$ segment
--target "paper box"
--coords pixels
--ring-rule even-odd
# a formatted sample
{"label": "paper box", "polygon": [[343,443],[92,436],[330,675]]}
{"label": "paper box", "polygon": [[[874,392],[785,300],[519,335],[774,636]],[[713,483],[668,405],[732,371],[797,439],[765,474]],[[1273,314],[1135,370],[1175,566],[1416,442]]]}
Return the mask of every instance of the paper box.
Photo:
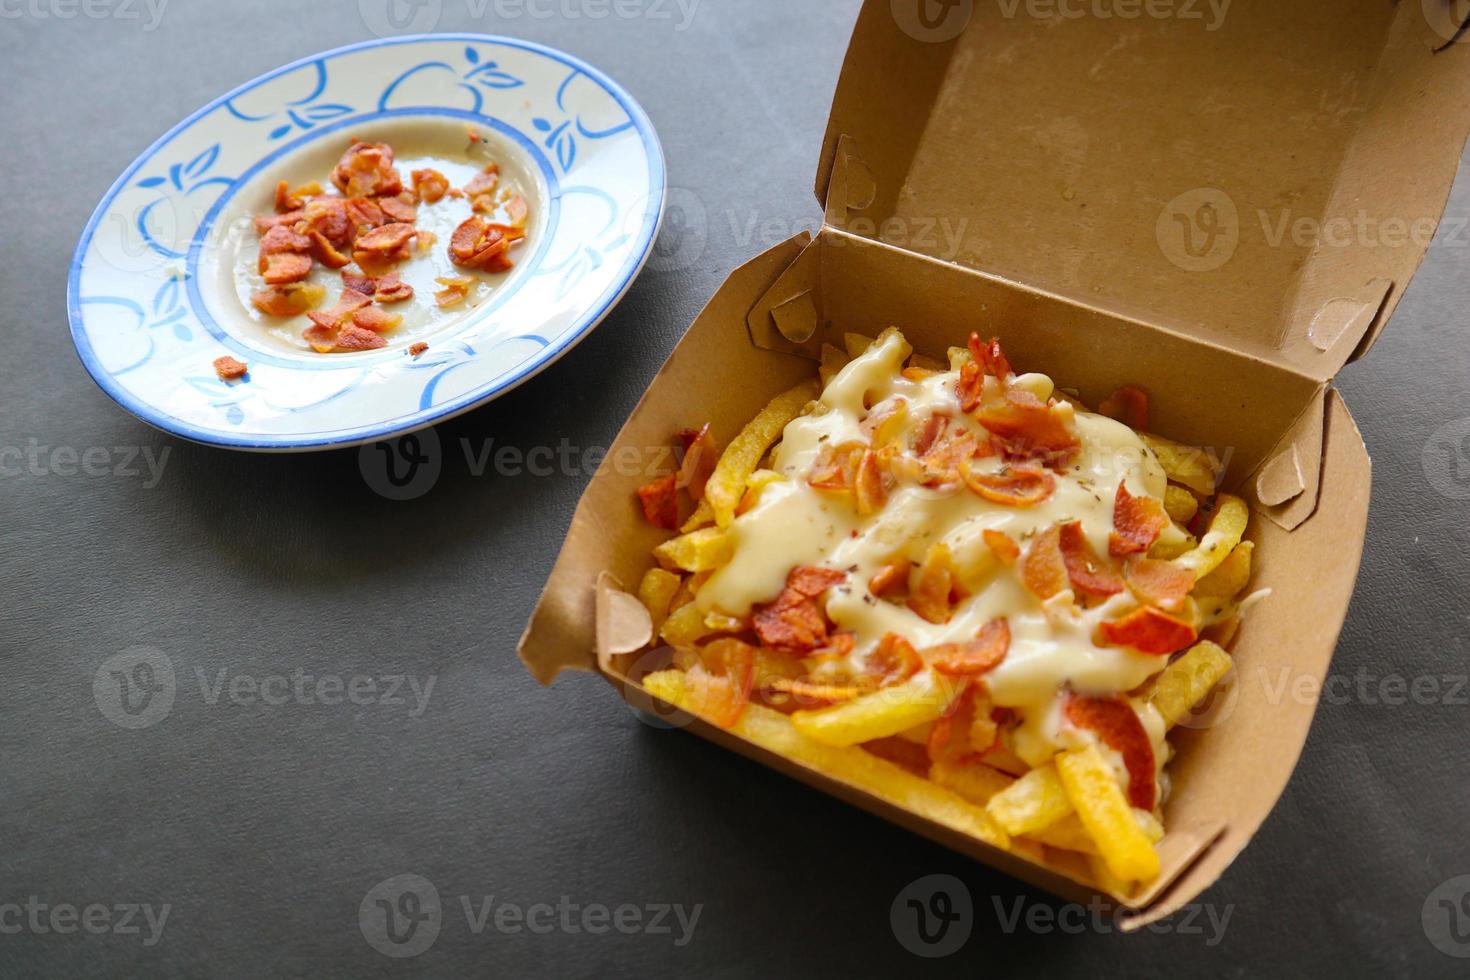
{"label": "paper box", "polygon": [[[727,440],[776,393],[812,375],[823,338],[899,325],[918,351],[937,357],[976,330],[1000,335],[1013,364],[1044,372],[1094,405],[1125,382],[1148,387],[1155,429],[1187,444],[1211,447],[1229,463],[1224,486],[1252,502],[1258,584],[1273,594],[1251,612],[1233,647],[1237,685],[1210,730],[1177,732],[1160,877],[1137,895],[1118,898],[1135,926],[1167,915],[1203,892],[1245,846],[1279,798],[1300,754],[1317,704],[1301,678],[1324,678],[1353,592],[1369,507],[1370,461],[1349,411],[1330,381],[1346,363],[1367,353],[1407,287],[1439,222],[1470,126],[1470,63],[1450,21],[1455,3],[1292,0],[1229,6],[1221,19],[1184,16],[1204,5],[1120,2],[927,4],[871,0],[862,9],[836,94],[816,183],[825,226],[767,251],[732,274],[685,335],[635,411],[580,503],[558,562],[519,649],[525,664],[544,683],[566,668],[600,671],[635,703],[640,694],[624,663],[616,586],[635,586],[664,536],[643,522],[633,493],[649,474],[613,462],[665,444],[676,430],[709,422]],[[1084,867],[1038,867],[696,721],[689,729],[1063,897],[1094,892]],[[595,593],[605,575],[601,653]]]}

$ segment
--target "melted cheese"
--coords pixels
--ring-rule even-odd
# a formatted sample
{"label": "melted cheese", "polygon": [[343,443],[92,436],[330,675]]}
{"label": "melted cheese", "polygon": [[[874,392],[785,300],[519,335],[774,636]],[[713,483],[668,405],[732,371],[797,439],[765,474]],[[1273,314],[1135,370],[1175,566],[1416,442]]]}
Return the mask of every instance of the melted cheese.
{"label": "melted cheese", "polygon": [[[957,371],[915,382],[901,376],[909,345],[894,331],[834,376],[813,412],[790,423],[774,456],[774,467],[789,479],[765,487],[758,505],[731,524],[734,558],[702,588],[698,600],[703,610],[741,616],[780,593],[793,566],[818,565],[848,572],[848,583],[829,592],[825,610],[837,628],[856,635],[855,661],[860,661],[888,631],[902,635],[919,649],[973,638],[989,620],[1005,617],[1013,636],[1007,659],[986,678],[993,703],[1016,710],[1021,720],[1012,748],[1030,765],[1040,765],[1064,745],[1058,695],[1064,688],[1099,697],[1134,690],[1165,666],[1166,659],[1093,643],[1097,626],[1137,606],[1127,592],[1085,610],[1066,592],[1043,604],[1025,588],[1014,571],[996,561],[981,534],[986,529],[1002,530],[1020,542],[1058,522],[1079,521],[1094,550],[1106,554],[1117,487],[1125,482],[1131,494],[1163,497],[1166,475],[1132,429],[1105,417],[1084,413],[1075,415],[1083,450],[1057,479],[1056,493],[1036,507],[1016,508],[989,502],[966,489],[946,491],[901,484],[877,514],[860,518],[847,495],[825,494],[810,487],[805,479],[825,447],[869,440],[861,425],[871,407],[898,397],[907,402],[909,431],[938,410],[962,420],[956,402]],[[929,623],[903,605],[875,599],[865,584],[882,567],[900,558],[920,563],[933,543],[948,544],[968,595],[945,624]],[[1028,375],[1017,382],[1049,395],[1050,380]],[[998,457],[977,461],[976,469],[995,472],[1004,464]],[[1164,756],[1161,725],[1147,726],[1159,749]],[[986,435],[973,420],[963,419],[979,435]]]}

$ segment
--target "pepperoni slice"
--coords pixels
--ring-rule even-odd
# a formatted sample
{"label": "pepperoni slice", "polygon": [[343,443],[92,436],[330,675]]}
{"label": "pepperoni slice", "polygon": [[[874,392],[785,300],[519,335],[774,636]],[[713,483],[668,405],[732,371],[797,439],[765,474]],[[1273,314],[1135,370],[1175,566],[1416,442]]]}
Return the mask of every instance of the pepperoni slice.
{"label": "pepperoni slice", "polygon": [[1070,582],[1078,593],[1098,597],[1114,596],[1125,589],[1124,581],[1108,560],[1097,555],[1087,540],[1080,522],[1074,521],[1061,526],[1059,542]]}
{"label": "pepperoni slice", "polygon": [[1147,558],[1139,555],[1135,555],[1128,558],[1124,566],[1124,575],[1128,587],[1141,602],[1164,609],[1177,609],[1195,586],[1196,580],[1193,572],[1172,562]]}
{"label": "pepperoni slice", "polygon": [[962,465],[959,470],[968,488],[985,500],[1004,506],[1023,508],[1034,507],[1051,497],[1056,489],[1056,480],[1039,465],[1028,464],[1006,467],[998,473],[990,474],[974,472],[968,465]]}
{"label": "pepperoni slice", "polygon": [[1055,465],[1069,458],[1080,448],[1080,441],[1073,427],[1046,402],[1024,389],[1012,386],[1006,389],[1004,397],[983,406],[976,416],[978,422],[1000,440],[1009,455],[1021,458],[1038,458]]}
{"label": "pepperoni slice", "polygon": [[1100,639],[1106,645],[1132,648],[1146,654],[1165,656],[1172,654],[1194,643],[1198,635],[1196,630],[1191,624],[1175,618],[1155,608],[1144,606],[1119,621],[1103,623],[1099,630]]}
{"label": "pepperoni slice", "polygon": [[1011,635],[1008,623],[1005,619],[995,619],[986,624],[974,640],[964,643],[946,644],[926,651],[930,663],[937,672],[951,676],[977,677],[993,670],[1004,661],[1011,643]]}
{"label": "pepperoni slice", "polygon": [[1035,596],[1044,601],[1070,588],[1068,569],[1060,546],[1061,530],[1060,525],[1053,525],[1035,537],[1020,563],[1022,582]]}
{"label": "pepperoni slice", "polygon": [[639,488],[637,494],[646,519],[651,525],[667,530],[677,530],[679,523],[677,485],[677,477],[674,473],[659,478]]}
{"label": "pepperoni slice", "polygon": [[982,533],[982,537],[987,545],[1000,561],[1008,567],[1014,566],[1020,557],[1021,551],[1014,539],[1004,532],[993,529],[985,529]]}
{"label": "pepperoni slice", "polygon": [[1114,506],[1114,530],[1110,537],[1109,549],[1111,554],[1116,557],[1147,552],[1171,521],[1161,502],[1151,497],[1136,497],[1131,494],[1124,483],[1120,483]]}

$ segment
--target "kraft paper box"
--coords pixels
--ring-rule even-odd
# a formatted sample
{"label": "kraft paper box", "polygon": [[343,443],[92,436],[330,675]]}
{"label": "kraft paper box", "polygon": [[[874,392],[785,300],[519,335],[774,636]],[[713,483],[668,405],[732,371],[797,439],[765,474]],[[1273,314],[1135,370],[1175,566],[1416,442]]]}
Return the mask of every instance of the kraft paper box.
{"label": "kraft paper box", "polygon": [[[1292,774],[1315,712],[1314,699],[1271,697],[1270,678],[1324,678],[1353,592],[1369,511],[1370,459],[1333,376],[1372,347],[1421,261],[1442,213],[1470,126],[1470,51],[1453,41],[1455,3],[1291,0],[1233,5],[1217,23],[1165,17],[1032,16],[1025,3],[935,5],[946,17],[922,19],[901,0],[868,0],[857,23],[822,147],[817,183],[824,227],[771,249],[732,273],[678,345],[608,454],[665,445],[676,430],[709,422],[726,441],[775,394],[814,374],[822,341],[899,325],[919,352],[939,357],[973,331],[1000,336],[1013,364],[1046,373],[1093,405],[1127,382],[1149,389],[1154,426],[1162,435],[1214,450],[1229,463],[1223,485],[1252,503],[1257,583],[1273,593],[1249,615],[1231,651],[1237,665],[1227,715],[1210,730],[1177,732],[1160,877],[1134,896],[1115,896],[1135,927],[1170,914],[1213,884],[1265,820]],[[605,465],[589,485],[519,653],[543,683],[565,669],[601,671],[630,702],[649,704],[623,654],[640,643],[618,613],[664,536],[643,521],[633,491],[648,477]],[[695,720],[690,730],[1060,896],[1075,899],[1098,891],[1083,865],[1035,865]]]}

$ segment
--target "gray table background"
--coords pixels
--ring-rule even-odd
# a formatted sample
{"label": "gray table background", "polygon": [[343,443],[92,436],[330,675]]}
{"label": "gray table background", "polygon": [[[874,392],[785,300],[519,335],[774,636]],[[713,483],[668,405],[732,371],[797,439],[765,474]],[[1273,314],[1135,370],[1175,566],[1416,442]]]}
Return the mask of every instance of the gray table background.
{"label": "gray table background", "polygon": [[[66,272],[80,228],[117,173],[168,126],[221,92],[291,59],[372,36],[357,3],[168,2],[153,30],[146,7],[95,7],[68,19],[66,0],[41,0],[0,17],[4,261],[0,263],[0,447],[38,447],[43,465],[0,477],[0,903],[170,905],[162,934],[55,934],[46,921],[0,937],[0,972],[7,976],[488,974],[574,976],[913,971],[989,975],[1463,975],[1466,964],[1432,945],[1420,916],[1433,889],[1470,870],[1467,839],[1466,552],[1470,545],[1470,348],[1463,331],[1467,234],[1446,226],[1378,349],[1339,379],[1375,460],[1372,522],[1361,580],[1333,670],[1341,694],[1323,705],[1296,776],[1263,831],[1213,890],[1190,928],[1124,938],[1089,924],[1077,935],[1035,919],[1010,929],[998,910],[1057,908],[1047,897],[700,741],[647,727],[591,676],[540,689],[515,660],[514,646],[560,543],[586,475],[474,471],[461,448],[570,446],[573,468],[609,441],[682,331],[729,270],[758,250],[820,220],[809,186],[856,2],[701,2],[692,16],[591,19],[580,0],[550,18],[443,0],[437,30],[511,33],[568,49],[617,76],[649,110],[667,150],[676,211],[657,262],[598,331],[535,384],[439,428],[444,472],[427,496],[397,504],[370,489],[354,451],[281,459],[218,452],[169,439],[119,410],[87,377],[71,347],[64,306]],[[471,931],[459,900],[493,895],[497,903],[703,904],[693,936]],[[974,931],[965,949],[943,960],[916,960],[889,929],[889,903],[913,880],[937,872],[958,875],[974,898]],[[359,932],[359,904],[378,882],[407,872],[434,882],[445,908],[438,941],[414,960],[388,960]],[[223,676],[435,679],[427,706],[370,704],[242,704],[207,692]],[[169,715],[141,731],[112,725],[94,700],[92,679],[105,659],[139,645],[163,651],[178,680]],[[74,474],[53,448],[106,450],[109,475]],[[128,475],[127,456],[168,451],[160,476]],[[1395,679],[1436,678],[1436,693],[1397,703]],[[1449,214],[1467,215],[1470,186],[1459,187]]]}

